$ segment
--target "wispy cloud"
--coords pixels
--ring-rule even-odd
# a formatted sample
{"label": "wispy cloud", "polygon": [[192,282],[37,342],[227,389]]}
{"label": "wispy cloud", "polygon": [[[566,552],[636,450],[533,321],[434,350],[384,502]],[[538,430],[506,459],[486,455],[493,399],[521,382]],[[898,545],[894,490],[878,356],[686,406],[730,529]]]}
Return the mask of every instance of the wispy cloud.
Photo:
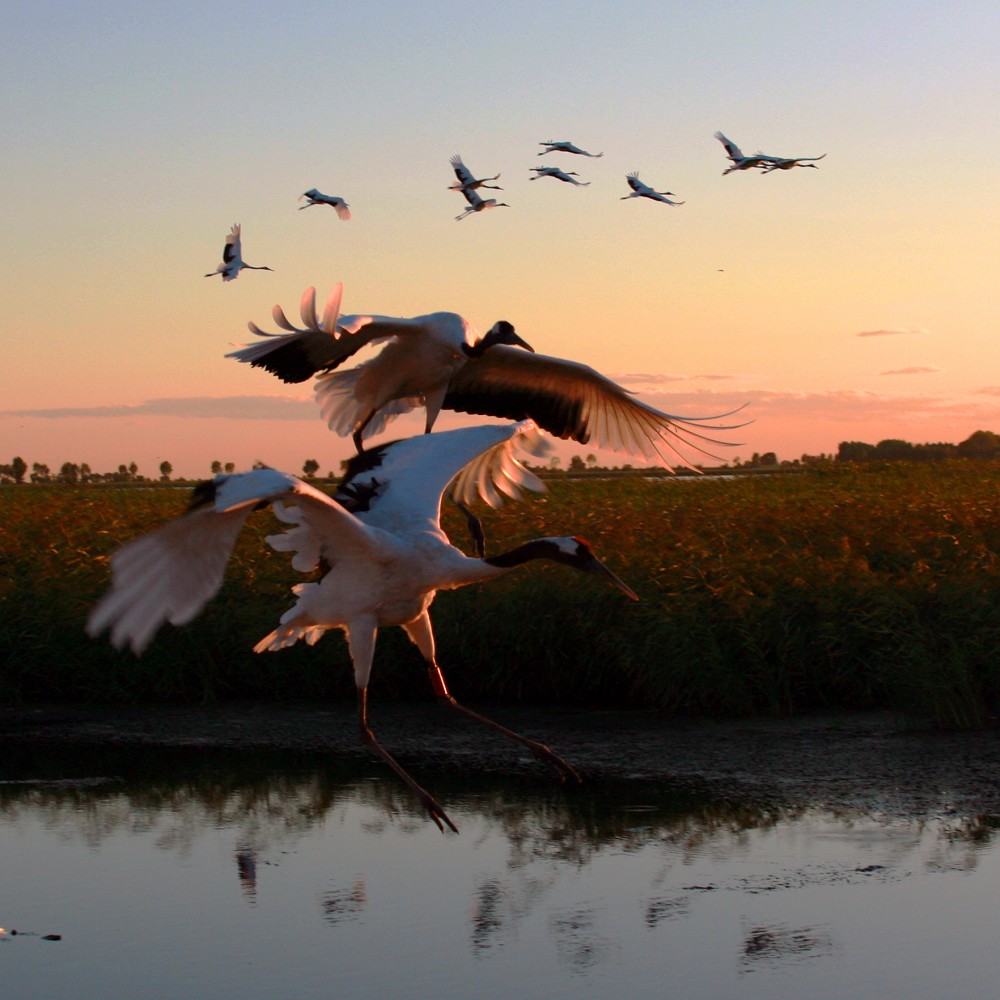
{"label": "wispy cloud", "polygon": [[903,368],[888,370],[878,373],[883,376],[910,375],[926,374],[940,372],[942,369],[928,366],[911,366]]}
{"label": "wispy cloud", "polygon": [[1000,386],[988,386],[974,390],[974,393],[995,396],[1000,396]]}
{"label": "wispy cloud", "polygon": [[914,329],[894,328],[885,328],[858,332],[855,336],[860,337],[874,337],[904,335],[922,334],[928,331],[918,328]]}
{"label": "wispy cloud", "polygon": [[229,397],[186,397],[151,399],[135,405],[8,410],[0,412],[1,417],[36,417],[56,419],[81,417],[118,419],[142,416],[160,416],[239,419],[244,420],[317,420],[318,409],[312,399],[298,400],[274,396],[233,396]]}
{"label": "wispy cloud", "polygon": [[633,392],[659,392],[669,385],[671,393],[677,392],[673,385],[680,382],[745,380],[757,377],[738,374],[716,373],[708,373],[690,376],[667,374],[641,373],[627,373],[623,374],[613,374],[608,377]]}
{"label": "wispy cloud", "polygon": [[620,382],[639,383],[651,385],[683,381],[687,380],[688,376],[669,374],[627,373],[610,377]]}
{"label": "wispy cloud", "polygon": [[[716,413],[744,402],[748,404],[742,415],[760,425],[769,425],[775,421],[784,425],[804,421],[813,421],[835,425],[863,421],[890,422],[919,421],[967,416],[971,419],[983,419],[995,422],[997,418],[997,404],[984,400],[980,406],[965,399],[943,395],[913,394],[899,395],[872,391],[834,390],[823,392],[802,392],[763,390],[727,390],[723,392],[696,390],[685,392],[644,393],[644,398],[652,405],[671,412],[682,412],[699,407],[707,413],[714,404]],[[989,395],[1000,395],[998,387]]]}

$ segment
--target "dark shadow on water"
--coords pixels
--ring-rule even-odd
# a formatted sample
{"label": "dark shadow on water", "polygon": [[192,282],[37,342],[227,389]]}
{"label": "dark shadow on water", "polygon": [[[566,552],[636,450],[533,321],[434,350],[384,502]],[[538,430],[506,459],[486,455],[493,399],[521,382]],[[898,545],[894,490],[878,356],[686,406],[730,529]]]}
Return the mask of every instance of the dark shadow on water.
{"label": "dark shadow on water", "polygon": [[[7,744],[0,784],[0,813],[29,809],[47,812],[52,822],[65,822],[91,843],[127,824],[167,813],[178,826],[168,842],[175,846],[204,824],[234,826],[275,838],[312,829],[342,807],[361,803],[404,830],[421,830],[427,821],[420,805],[376,763],[311,751],[201,748],[52,746]],[[611,847],[625,853],[655,841],[695,854],[707,843],[793,821],[809,808],[781,806],[762,801],[731,801],[660,781],[590,780],[580,788],[563,787],[542,776],[459,775],[435,772],[431,764],[426,772],[413,770],[449,808],[476,817],[502,832],[510,844],[512,865],[542,856],[584,864],[593,854]],[[1000,821],[995,816],[955,816],[941,836],[974,849],[993,843]],[[652,904],[647,919],[650,926],[669,918],[676,904],[662,901]],[[252,882],[253,858],[248,854],[236,857],[241,879]],[[488,924],[489,893],[486,889],[480,907]],[[347,904],[331,902],[331,911],[343,910]],[[845,808],[840,813],[849,819],[856,812]]]}

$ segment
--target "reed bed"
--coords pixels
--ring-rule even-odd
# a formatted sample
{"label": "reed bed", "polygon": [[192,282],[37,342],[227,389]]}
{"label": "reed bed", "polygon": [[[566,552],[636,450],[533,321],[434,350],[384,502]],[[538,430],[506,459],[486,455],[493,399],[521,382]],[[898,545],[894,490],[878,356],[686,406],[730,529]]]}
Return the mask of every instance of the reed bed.
{"label": "reed bed", "polygon": [[[547,494],[483,515],[491,552],[536,535],[580,534],[643,598],[636,605],[599,581],[556,566],[534,566],[482,586],[440,594],[433,608],[440,663],[459,698],[579,706],[643,707],[671,714],[722,716],[881,708],[955,727],[985,726],[1000,707],[1000,463],[957,461],[937,464],[828,465],[797,473],[717,479],[553,478]],[[311,700],[354,696],[349,660],[341,636],[331,633],[317,645],[257,656],[249,650],[288,605],[294,575],[285,556],[268,550],[260,539],[275,528],[270,513],[255,514],[239,543],[221,592],[196,622],[183,628],[165,627],[141,659],[83,634],[85,615],[107,585],[109,556],[118,544],[184,510],[187,494],[174,488],[20,486],[0,488],[5,535],[0,541],[0,701],[183,701],[255,698]],[[375,696],[427,696],[420,656],[397,628],[380,634],[373,683]],[[464,522],[446,506],[444,522],[451,537],[468,550]]]}

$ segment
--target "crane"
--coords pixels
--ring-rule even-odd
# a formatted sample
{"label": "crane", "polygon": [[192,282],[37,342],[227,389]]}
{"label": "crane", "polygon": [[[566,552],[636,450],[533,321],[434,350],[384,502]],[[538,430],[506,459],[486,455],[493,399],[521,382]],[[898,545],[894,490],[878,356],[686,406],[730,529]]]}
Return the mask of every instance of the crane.
{"label": "crane", "polygon": [[462,192],[482,188],[487,188],[495,190],[503,190],[503,188],[488,183],[488,181],[499,179],[500,174],[478,180],[464,164],[460,155],[456,154],[449,159],[457,179],[455,183],[451,185],[448,189]]}
{"label": "crane", "polygon": [[314,188],[305,192],[299,197],[309,199],[306,205],[300,206],[299,210],[318,205],[327,205],[334,208],[340,220],[348,221],[352,218],[349,206],[342,197],[326,195]]}
{"label": "crane", "polygon": [[603,156],[603,152],[595,154],[584,150],[578,147],[569,141],[563,140],[554,141],[550,140],[538,144],[548,147],[536,155],[544,155],[551,152],[565,152],[593,158],[598,158]]}
{"label": "crane", "polygon": [[241,224],[234,224],[229,235],[227,236],[223,250],[223,262],[219,264],[216,270],[205,275],[207,277],[221,275],[223,282],[234,280],[242,269],[259,269],[273,271],[271,267],[249,265],[243,261],[241,250]]}
{"label": "crane", "polygon": [[515,447],[537,451],[538,431],[529,420],[511,424],[470,427],[402,440],[354,457],[333,499],[292,475],[267,468],[219,476],[196,487],[187,513],[126,544],[111,557],[111,587],[90,612],[85,629],[92,638],[110,629],[111,644],[142,654],[163,624],[184,625],[193,620],[220,589],[235,543],[252,510],[268,505],[288,530],[265,539],[274,551],[292,553],[292,569],[319,577],[293,586],[296,602],[281,616],[278,626],[255,645],[254,652],[277,651],[302,640],[314,645],[328,629],[344,632],[353,664],[360,740],[413,790],[439,829],[458,830],[434,797],[421,787],[377,739],[369,724],[367,694],[379,628],[400,625],[424,658],[434,693],[445,705],[515,741],[552,766],[560,778],[580,781],[576,771],[551,749],[461,705],[450,693],[437,660],[429,608],[437,592],[491,580],[532,560],[550,560],[602,578],[634,601],[637,594],[595,556],[589,543],[574,537],[541,537],[489,558],[468,557],[450,543],[440,524],[441,498],[448,486],[469,501],[477,494],[496,507],[506,495],[516,499],[523,488],[539,490],[545,487],[516,457]]}
{"label": "crane", "polygon": [[640,180],[637,172],[633,172],[625,176],[632,193],[622,196],[621,200],[643,197],[673,206],[681,205],[685,203],[671,200],[667,195],[673,195],[673,192],[658,192]]}
{"label": "crane", "polygon": [[763,157],[766,162],[763,168],[763,173],[769,173],[775,170],[787,170],[797,167],[806,167],[818,169],[815,162],[806,162],[809,161],[817,161],[822,159],[827,155],[825,153],[818,157],[804,157],[794,158],[772,157]]}
{"label": "crane", "polygon": [[468,214],[476,213],[496,207],[509,207],[508,203],[499,202],[496,198],[483,199],[475,189],[465,188],[460,188],[461,193],[465,198],[469,206],[463,213],[455,217],[457,221],[465,218]]}
{"label": "crane", "polygon": [[[721,425],[716,422],[738,411],[691,418],[664,413],[638,400],[618,384],[584,364],[535,353],[508,321],[500,320],[481,338],[462,315],[445,311],[406,319],[375,315],[339,315],[343,286],[337,283],[331,291],[321,321],[316,313],[315,288],[306,289],[299,304],[303,327],[294,327],[277,304],[271,314],[284,334],[267,333],[250,321],[249,330],[263,339],[225,355],[266,370],[289,383],[303,382],[320,372],[313,391],[328,427],[342,436],[351,435],[358,451],[363,449],[363,438],[381,432],[391,418],[424,404],[426,411],[425,432],[430,432],[441,408],[514,420],[529,417],[556,437],[660,460],[670,467],[662,452],[672,453],[683,466],[693,468],[677,447],[684,444],[710,455],[700,444],[727,444],[703,432],[730,431],[744,424]],[[339,366],[367,344],[385,343],[375,357],[353,368],[337,372]]]}
{"label": "crane", "polygon": [[535,180],[541,177],[551,177],[578,186],[588,186],[591,182],[581,182],[575,179],[580,175],[572,171],[566,172],[557,167],[546,166],[544,167],[533,167],[529,169],[535,172],[535,176],[529,178],[529,180]]}
{"label": "crane", "polygon": [[770,159],[760,152],[750,156],[744,155],[739,147],[718,130],[714,135],[723,145],[731,162],[730,166],[722,172],[724,176],[734,171],[740,171],[764,166],[765,162]]}

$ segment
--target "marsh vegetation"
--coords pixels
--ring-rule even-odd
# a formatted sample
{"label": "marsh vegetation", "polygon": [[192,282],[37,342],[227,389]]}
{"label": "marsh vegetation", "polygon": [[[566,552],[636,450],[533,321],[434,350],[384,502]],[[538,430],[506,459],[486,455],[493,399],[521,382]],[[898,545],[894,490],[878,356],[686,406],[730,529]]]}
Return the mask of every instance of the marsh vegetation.
{"label": "marsh vegetation", "polygon": [[[997,461],[828,465],[784,475],[677,481],[633,478],[552,478],[548,493],[482,516],[492,552],[535,535],[575,533],[582,536],[643,598],[636,606],[553,567],[514,573],[486,589],[472,587],[439,596],[433,610],[441,663],[458,697],[580,706],[647,707],[673,715],[789,714],[811,710],[884,708],[929,718],[946,727],[986,724],[1000,703],[1000,508]],[[310,700],[354,696],[348,655],[339,636],[328,636],[318,645],[258,656],[250,650],[286,607],[295,575],[285,557],[262,544],[275,522],[269,513],[254,514],[238,546],[221,593],[191,626],[163,629],[141,660],[83,635],[86,613],[107,585],[109,557],[118,544],[183,511],[187,495],[174,487],[34,486],[0,488],[4,533],[0,546],[0,699],[7,704],[32,701],[188,701],[254,698]],[[372,692],[399,698],[427,695],[420,657],[398,629],[380,637]],[[467,534],[460,517],[445,509],[445,527],[461,546]]]}

